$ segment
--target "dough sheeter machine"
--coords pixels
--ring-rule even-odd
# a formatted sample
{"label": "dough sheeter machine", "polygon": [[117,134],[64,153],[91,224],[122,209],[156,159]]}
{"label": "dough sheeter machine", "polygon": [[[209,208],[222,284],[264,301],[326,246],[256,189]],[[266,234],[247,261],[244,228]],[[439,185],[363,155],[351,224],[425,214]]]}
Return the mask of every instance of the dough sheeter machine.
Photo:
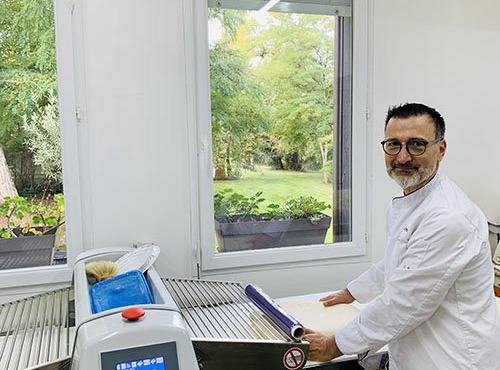
{"label": "dough sheeter machine", "polygon": [[191,279],[161,278],[152,266],[144,274],[152,294],[153,304],[133,305],[143,310],[140,314],[128,316],[124,312],[128,307],[119,307],[93,313],[85,264],[89,262],[103,259],[115,261],[130,250],[101,249],[83,253],[75,264],[72,286],[0,305],[0,370],[44,370],[229,370],[277,369],[289,370],[313,368],[325,369],[362,369],[356,359],[350,358],[324,364],[307,362],[308,343],[294,338],[266,314],[245,292],[245,288],[241,283]]}

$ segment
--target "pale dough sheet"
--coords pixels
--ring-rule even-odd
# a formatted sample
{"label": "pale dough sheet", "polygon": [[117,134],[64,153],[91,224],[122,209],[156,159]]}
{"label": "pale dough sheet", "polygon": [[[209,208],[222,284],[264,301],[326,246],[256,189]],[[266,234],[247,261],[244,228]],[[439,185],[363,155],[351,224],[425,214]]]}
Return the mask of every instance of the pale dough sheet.
{"label": "pale dough sheet", "polygon": [[352,319],[359,311],[358,309],[351,305],[347,304],[338,304],[333,306],[325,307],[322,302],[317,302],[290,300],[286,300],[284,301],[280,301],[279,306],[285,311],[299,321],[303,326],[314,330],[328,336],[333,335],[337,329]]}

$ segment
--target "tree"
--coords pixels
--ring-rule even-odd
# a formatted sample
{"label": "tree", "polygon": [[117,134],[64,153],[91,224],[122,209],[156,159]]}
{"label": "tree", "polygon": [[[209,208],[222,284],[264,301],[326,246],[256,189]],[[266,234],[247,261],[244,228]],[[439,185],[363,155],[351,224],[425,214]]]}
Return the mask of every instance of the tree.
{"label": "tree", "polygon": [[51,0],[2,0],[0,5],[0,142],[2,143],[6,159],[12,169],[14,180],[18,189],[22,189],[34,186],[35,166],[33,162],[33,156],[28,146],[29,136],[24,127],[24,120],[42,111],[49,104],[50,95],[56,96],[57,88],[55,49],[55,35],[53,5]]}
{"label": "tree", "polygon": [[306,159],[316,163],[317,168],[324,167],[332,152],[325,152],[325,141],[320,139],[327,135],[332,135],[333,119],[333,47],[334,23],[332,17],[300,14],[271,14],[267,22],[262,24],[255,22],[246,25],[245,33],[240,35],[239,44],[243,53],[256,62],[253,71],[267,91],[273,91],[267,95],[269,100],[267,104],[272,108],[270,114],[272,142],[276,143],[273,150],[281,154],[286,169],[301,170]]}
{"label": "tree", "polygon": [[219,10],[213,17],[219,20],[224,28],[223,37],[212,45],[210,51],[211,108],[212,114],[212,126],[213,156],[217,179],[239,178],[241,168],[252,166],[253,157],[262,140],[261,134],[267,126],[267,110],[264,104],[264,93],[248,69],[248,64],[241,52],[235,49],[232,43],[235,35],[235,26],[240,22],[241,13],[227,10]]}
{"label": "tree", "polygon": [[330,181],[333,174],[333,159],[329,159],[329,154],[332,153],[333,147],[333,135],[327,135],[318,139],[319,146],[321,154],[323,179],[323,183],[326,184]]}
{"label": "tree", "polygon": [[0,145],[0,199],[6,196],[14,196],[18,195],[10,175],[10,171],[7,165],[3,151],[2,147]]}

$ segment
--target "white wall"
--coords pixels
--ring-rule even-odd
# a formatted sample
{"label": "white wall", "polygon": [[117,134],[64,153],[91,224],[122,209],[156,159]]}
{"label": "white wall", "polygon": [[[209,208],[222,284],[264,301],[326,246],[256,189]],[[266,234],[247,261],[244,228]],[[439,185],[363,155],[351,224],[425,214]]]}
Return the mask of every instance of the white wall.
{"label": "white wall", "polygon": [[[383,137],[383,123],[387,106],[406,101],[417,101],[427,103],[440,111],[446,120],[448,149],[442,168],[483,210],[490,220],[497,219],[500,223],[500,152],[497,148],[500,138],[499,98],[500,74],[500,2],[493,0],[468,1],[462,0],[419,1],[403,0],[374,0],[373,57],[372,69],[373,83],[373,97],[374,153],[373,224],[377,245],[381,245],[383,234],[376,232],[384,227],[383,220],[375,216],[384,206],[394,186],[390,185],[383,168],[383,159],[378,141]],[[381,256],[382,250],[378,247],[376,255]]]}
{"label": "white wall", "polygon": [[[78,82],[77,101],[82,110],[82,120],[79,124],[79,149],[84,249],[129,244],[135,241],[152,241],[162,247],[158,268],[163,276],[190,276],[193,242],[191,223],[194,208],[192,163],[196,153],[190,152],[189,119],[195,113],[187,96],[186,53],[190,54],[184,40],[183,0],[106,0],[86,0],[77,2],[76,14],[86,14],[74,36],[81,48],[76,49]],[[500,79],[500,2],[496,0],[467,1],[463,0],[372,0],[370,4],[370,34],[369,93],[371,136],[369,175],[372,185],[368,191],[371,225],[369,246],[372,262],[381,259],[384,248],[384,216],[387,203],[398,188],[386,176],[379,142],[383,137],[383,122],[388,105],[409,101],[426,102],[441,111],[447,123],[448,152],[444,160],[444,170],[494,219],[500,212],[500,196],[497,189],[500,183],[499,156],[496,147],[500,133],[498,108]],[[256,282],[274,296],[311,293],[341,287],[369,266],[370,261],[364,263],[308,266],[299,269],[257,270],[243,274],[220,275],[213,278]]]}

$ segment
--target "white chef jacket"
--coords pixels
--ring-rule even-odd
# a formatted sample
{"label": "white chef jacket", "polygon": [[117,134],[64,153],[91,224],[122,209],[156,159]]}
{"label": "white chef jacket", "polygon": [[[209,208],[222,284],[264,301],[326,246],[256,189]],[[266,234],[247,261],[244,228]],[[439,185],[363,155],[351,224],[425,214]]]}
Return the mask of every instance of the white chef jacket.
{"label": "white chef jacket", "polygon": [[388,344],[390,370],[420,370],[424,369],[479,370],[500,369],[500,321],[497,315],[493,290],[494,278],[488,236],[487,221],[481,212],[456,185],[443,174],[439,172],[430,182],[420,189],[406,196],[402,195],[394,198],[387,213],[387,246],[383,260],[373,265],[363,274],[346,286],[359,303],[370,302],[354,319],[337,331],[336,340],[339,349],[345,354],[360,354],[370,350],[375,351]]}

